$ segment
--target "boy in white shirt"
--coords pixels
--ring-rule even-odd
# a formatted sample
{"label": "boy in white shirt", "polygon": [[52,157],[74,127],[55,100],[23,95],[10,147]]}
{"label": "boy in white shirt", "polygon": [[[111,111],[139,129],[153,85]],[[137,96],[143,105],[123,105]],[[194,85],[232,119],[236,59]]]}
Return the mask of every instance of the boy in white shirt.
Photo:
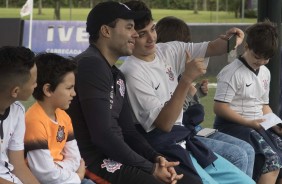
{"label": "boy in white shirt", "polygon": [[0,49],[0,184],[23,183],[35,184],[39,183],[29,170],[24,159],[24,140],[25,128],[24,117],[25,109],[19,100],[23,101],[28,99],[36,86],[37,68],[33,60],[34,54],[31,50],[23,47],[17,47],[5,46]]}

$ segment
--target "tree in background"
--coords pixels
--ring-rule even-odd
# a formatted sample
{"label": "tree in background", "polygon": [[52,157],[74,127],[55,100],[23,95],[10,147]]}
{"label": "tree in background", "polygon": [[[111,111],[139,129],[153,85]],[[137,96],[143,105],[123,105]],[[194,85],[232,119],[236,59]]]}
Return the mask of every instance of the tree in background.
{"label": "tree in background", "polygon": [[42,0],[38,0],[38,15],[42,15]]}
{"label": "tree in background", "polygon": [[55,0],[55,4],[54,15],[54,19],[56,20],[60,20],[60,0]]}

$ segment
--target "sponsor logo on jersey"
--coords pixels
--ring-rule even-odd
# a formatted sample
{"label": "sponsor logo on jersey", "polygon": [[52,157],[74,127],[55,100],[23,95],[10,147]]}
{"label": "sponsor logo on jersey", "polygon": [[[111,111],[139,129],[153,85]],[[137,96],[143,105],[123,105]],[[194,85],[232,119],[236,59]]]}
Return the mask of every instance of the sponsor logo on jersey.
{"label": "sponsor logo on jersey", "polygon": [[104,159],[103,162],[103,164],[101,164],[101,168],[106,168],[107,171],[113,173],[117,170],[121,168],[120,167],[123,165],[121,163],[108,159]]}
{"label": "sponsor logo on jersey", "polygon": [[155,90],[159,90],[158,89],[160,85],[160,82],[155,88]]}
{"label": "sponsor logo on jersey", "polygon": [[248,87],[252,85],[252,83],[248,84],[246,84],[246,87]]}
{"label": "sponsor logo on jersey", "polygon": [[65,138],[65,132],[64,131],[65,127],[63,126],[61,126],[59,125],[56,138],[57,140],[57,142],[62,142]]}

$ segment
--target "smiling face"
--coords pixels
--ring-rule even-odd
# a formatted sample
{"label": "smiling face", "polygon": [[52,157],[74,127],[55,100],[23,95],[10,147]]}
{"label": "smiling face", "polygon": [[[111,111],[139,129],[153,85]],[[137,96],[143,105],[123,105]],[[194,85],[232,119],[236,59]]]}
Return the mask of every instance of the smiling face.
{"label": "smiling face", "polygon": [[270,58],[263,58],[254,53],[252,50],[248,49],[246,49],[245,54],[244,52],[243,56],[246,60],[249,66],[255,70],[259,69],[261,67],[259,66],[266,65],[268,63]]}
{"label": "smiling face", "polygon": [[145,61],[151,61],[155,58],[156,46],[157,35],[155,27],[156,27],[153,21],[150,21],[150,23],[142,29],[136,31],[138,32],[139,36],[136,40],[135,47],[133,51],[133,55],[136,57]]}
{"label": "smiling face", "polygon": [[73,72],[68,72],[63,78],[62,82],[58,84],[58,85],[54,91],[49,93],[51,94],[50,100],[54,109],[59,108],[63,110],[64,110],[68,109],[71,102],[73,98],[76,94],[74,90],[75,80],[75,76]]}
{"label": "smiling face", "polygon": [[115,27],[113,27],[107,26],[110,32],[110,42],[109,46],[110,50],[114,53],[119,57],[121,56],[125,56],[132,55],[135,43],[135,39],[139,36],[134,28],[134,21],[132,20],[118,19],[117,20]]}

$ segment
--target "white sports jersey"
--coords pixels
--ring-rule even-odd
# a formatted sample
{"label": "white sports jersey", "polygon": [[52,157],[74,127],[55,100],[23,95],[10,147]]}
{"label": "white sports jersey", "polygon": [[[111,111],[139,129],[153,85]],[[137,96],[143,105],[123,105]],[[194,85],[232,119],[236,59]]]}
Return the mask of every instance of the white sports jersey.
{"label": "white sports jersey", "polygon": [[256,119],[260,118],[263,114],[262,109],[263,105],[269,103],[269,98],[270,74],[269,70],[265,66],[261,66],[257,73],[253,70],[250,67],[242,57],[240,60],[238,59],[228,65],[221,70],[217,77],[217,87],[214,100],[229,103],[231,109],[232,109],[243,117],[247,119]]}
{"label": "white sports jersey", "polygon": [[[148,63],[133,56],[127,57],[120,69],[124,74],[126,79],[128,95],[135,115],[138,120],[146,131],[148,132],[154,129],[153,123],[159,114],[165,104],[171,97],[178,83],[177,77],[184,71],[186,59],[186,55],[185,51],[188,50],[191,55],[191,59],[199,57],[204,57],[209,42],[198,43],[170,42],[168,43],[161,43],[157,44],[156,52],[156,56],[154,60]],[[182,125],[182,116],[183,112],[181,112],[175,124]]]}
{"label": "white sports jersey", "polygon": [[4,115],[0,115],[0,124],[1,128],[0,137],[1,138],[0,143],[0,177],[6,180],[10,181],[14,183],[22,183],[15,175],[10,172],[15,168],[9,162],[8,155],[7,157],[8,151],[9,150],[17,151],[22,150],[24,150],[24,144],[25,122],[25,110],[21,103],[19,102],[13,102],[15,103],[11,104],[9,109],[7,109]]}

